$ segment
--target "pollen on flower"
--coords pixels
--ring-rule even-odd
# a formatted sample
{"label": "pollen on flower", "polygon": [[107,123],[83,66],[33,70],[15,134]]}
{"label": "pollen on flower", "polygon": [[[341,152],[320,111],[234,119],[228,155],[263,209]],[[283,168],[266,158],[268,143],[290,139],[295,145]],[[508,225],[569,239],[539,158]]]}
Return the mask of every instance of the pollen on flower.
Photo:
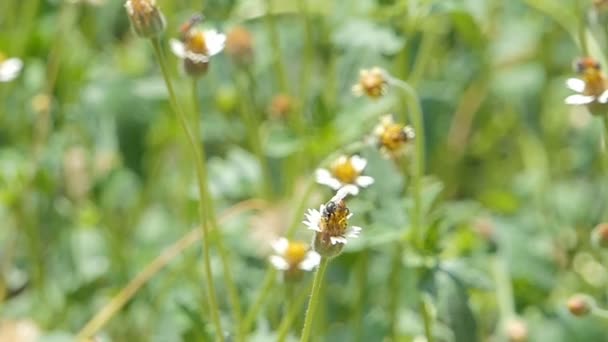
{"label": "pollen on flower", "polygon": [[358,96],[365,95],[371,98],[378,98],[384,95],[388,87],[388,81],[386,72],[383,69],[376,67],[368,70],[366,69],[361,70],[360,73],[358,83],[354,85],[352,89],[354,94]]}
{"label": "pollen on flower", "polygon": [[400,123],[395,123],[391,114],[382,117],[380,122],[376,127],[374,131],[377,144],[381,151],[386,155],[392,158],[396,157],[403,153],[408,142],[409,142],[415,138],[415,134],[413,128]]}
{"label": "pollen on flower", "polygon": [[340,158],[333,163],[330,168],[331,171],[337,179],[344,183],[353,183],[360,173],[360,171],[356,170],[351,161],[351,159]]}

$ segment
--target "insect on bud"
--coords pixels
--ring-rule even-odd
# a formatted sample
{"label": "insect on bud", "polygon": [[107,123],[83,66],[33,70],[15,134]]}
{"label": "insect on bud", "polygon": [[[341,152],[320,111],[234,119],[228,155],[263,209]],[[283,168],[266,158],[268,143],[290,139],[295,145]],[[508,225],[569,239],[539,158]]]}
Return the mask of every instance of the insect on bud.
{"label": "insect on bud", "polygon": [[165,19],[162,13],[156,5],[155,0],[129,0],[125,3],[125,7],[133,28],[137,35],[143,38],[152,38],[158,36],[164,32],[166,26]]}

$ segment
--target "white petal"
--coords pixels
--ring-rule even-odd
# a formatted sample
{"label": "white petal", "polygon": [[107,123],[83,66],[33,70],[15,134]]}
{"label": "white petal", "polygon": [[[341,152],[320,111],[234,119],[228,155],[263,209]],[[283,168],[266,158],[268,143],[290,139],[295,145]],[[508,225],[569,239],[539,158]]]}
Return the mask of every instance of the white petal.
{"label": "white petal", "polygon": [[353,215],[352,211],[351,213],[350,211],[349,213],[346,217],[347,220],[351,218]]}
{"label": "white petal", "polygon": [[367,160],[357,155],[353,155],[350,160],[353,167],[357,172],[361,173],[365,168],[367,164]]}
{"label": "white petal", "polygon": [[[358,195],[359,191],[359,189],[356,185],[352,184],[347,184],[342,187],[338,192],[335,197],[341,197],[341,199],[345,198],[347,196],[345,195],[350,195],[354,196]],[[338,196],[338,193],[342,195]]]}
{"label": "white petal", "polygon": [[585,83],[583,80],[575,78],[569,78],[566,82],[566,86],[570,89],[576,92],[582,93],[584,91],[585,87]]}
{"label": "white petal", "polygon": [[299,265],[299,268],[306,271],[310,271],[313,269],[320,263],[321,257],[317,252],[313,251],[308,251],[305,258]]}
{"label": "white petal", "polygon": [[204,32],[205,40],[207,47],[208,55],[211,56],[215,55],[223,50],[225,45],[226,39],[226,35],[219,33],[215,30],[208,30]]}
{"label": "white petal", "polygon": [[269,259],[270,262],[276,269],[281,270],[285,270],[289,269],[289,265],[287,261],[283,258],[279,256],[273,255],[274,256],[270,256]]}
{"label": "white petal", "polygon": [[328,170],[324,169],[317,169],[316,171],[315,169],[315,174],[316,182],[322,185],[326,185],[335,190],[339,189],[342,185],[342,184],[338,179],[334,178]]}
{"label": "white petal", "polygon": [[12,80],[16,78],[21,70],[23,66],[23,62],[18,58],[10,58],[1,63],[0,64],[0,82],[7,82]]}
{"label": "white petal", "polygon": [[197,53],[190,51],[186,51],[185,55],[185,59],[186,58],[195,63],[205,63],[209,61],[210,59],[208,55]]}
{"label": "white petal", "polygon": [[336,159],[335,163],[340,164],[346,163],[348,161],[348,157],[346,155],[342,155],[340,156]]}
{"label": "white petal", "polygon": [[565,100],[565,103],[571,105],[584,105],[592,103],[595,99],[595,98],[596,97],[577,94],[573,95],[569,95]]}
{"label": "white petal", "polygon": [[362,88],[360,84],[356,84],[352,86],[351,90],[354,95],[358,97],[363,95],[364,93]]}
{"label": "white petal", "polygon": [[336,236],[338,237],[331,236],[330,239],[331,244],[334,245],[339,243],[343,244],[347,244],[347,240],[345,237],[341,236]]}
{"label": "white petal", "polygon": [[361,187],[367,187],[372,184],[374,183],[374,179],[372,177],[368,176],[358,176],[356,180],[356,184]]}
{"label": "white petal", "polygon": [[277,254],[282,255],[287,251],[289,244],[288,240],[286,238],[282,237],[272,242],[271,245],[273,249]]}
{"label": "white petal", "polygon": [[177,56],[178,58],[183,59],[186,57],[186,52],[185,45],[180,41],[176,39],[170,39],[169,41],[171,52],[172,50],[173,54]]}
{"label": "white petal", "polygon": [[415,136],[415,132],[413,128],[414,127],[412,127],[408,125],[403,128],[403,131],[408,139],[414,139],[416,135]]}
{"label": "white petal", "polygon": [[597,101],[600,103],[604,104],[608,102],[608,90],[606,90],[598,97]]}
{"label": "white petal", "polygon": [[321,217],[321,212],[318,211],[314,209],[308,209],[307,213],[305,215],[305,219],[303,222],[308,228],[309,229],[314,230],[319,232],[322,230],[319,228],[319,224]]}
{"label": "white petal", "polygon": [[359,237],[360,233],[362,230],[362,228],[357,226],[352,226],[346,231],[345,236],[351,238],[355,238]]}

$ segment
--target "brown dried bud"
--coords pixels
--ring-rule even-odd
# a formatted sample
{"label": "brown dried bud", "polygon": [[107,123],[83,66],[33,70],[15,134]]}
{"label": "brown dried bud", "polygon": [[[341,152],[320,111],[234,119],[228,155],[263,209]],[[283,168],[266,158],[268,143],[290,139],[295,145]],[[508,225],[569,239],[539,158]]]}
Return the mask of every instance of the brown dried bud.
{"label": "brown dried bud", "polygon": [[608,223],[599,223],[595,228],[592,233],[592,243],[598,247],[604,248],[608,248]]}
{"label": "brown dried bud", "polygon": [[585,316],[590,313],[594,304],[592,299],[586,295],[582,294],[576,294],[568,299],[567,304],[568,309],[572,315],[579,317]]}
{"label": "brown dried bud", "polygon": [[288,116],[288,115],[293,109],[293,101],[292,97],[286,94],[278,94],[273,97],[270,105],[269,112],[272,118],[278,119],[282,119]]}
{"label": "brown dried bud", "polygon": [[248,65],[252,63],[253,59],[253,38],[251,33],[245,28],[241,26],[236,26],[227,34],[226,43],[226,52],[237,65]]}

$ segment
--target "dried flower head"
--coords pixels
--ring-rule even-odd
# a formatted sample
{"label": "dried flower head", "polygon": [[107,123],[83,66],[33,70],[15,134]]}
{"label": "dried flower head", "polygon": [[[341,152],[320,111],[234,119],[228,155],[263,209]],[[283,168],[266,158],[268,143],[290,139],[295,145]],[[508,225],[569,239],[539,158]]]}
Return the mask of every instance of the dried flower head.
{"label": "dried flower head", "polygon": [[567,307],[571,314],[578,317],[586,316],[588,314],[592,311],[594,304],[593,299],[588,296],[584,294],[576,294],[568,299],[567,303]]}
{"label": "dried flower head", "polygon": [[306,243],[298,241],[290,241],[283,237],[282,237],[272,243],[272,248],[276,254],[272,255],[269,259],[271,263],[277,270],[284,271],[285,280],[298,280],[302,274],[302,271],[311,271],[319,264],[321,257],[317,252],[310,250],[309,246]]}
{"label": "dried flower head", "polygon": [[352,215],[350,211],[346,206],[344,199],[349,193],[343,188],[331,199],[325,204],[321,205],[318,211],[315,209],[308,209],[303,222],[309,229],[315,231],[315,235],[313,241],[313,247],[322,257],[332,257],[336,256],[340,253],[347,242],[347,238],[355,238],[359,236],[361,228],[357,226],[348,227],[348,221]]}
{"label": "dried flower head", "polygon": [[133,28],[137,35],[143,38],[150,38],[158,36],[164,32],[166,25],[164,17],[162,13],[156,5],[155,0],[129,0],[125,2],[125,7]]}
{"label": "dried flower head", "polygon": [[353,195],[357,195],[359,191],[359,187],[367,187],[372,184],[373,184],[374,180],[372,177],[363,175],[362,174],[367,164],[367,160],[357,155],[349,157],[342,155],[332,163],[329,169],[316,169],[315,174],[317,183],[328,186],[334,190],[345,189],[346,193]]}
{"label": "dried flower head", "polygon": [[594,229],[592,233],[592,241],[596,246],[604,248],[608,248],[608,223],[599,223]]}
{"label": "dried flower head", "polygon": [[226,35],[219,33],[215,30],[202,30],[196,26],[203,18],[199,15],[195,15],[188,21],[182,25],[180,40],[174,39],[169,40],[172,52],[179,58],[183,60],[183,66],[187,75],[194,77],[198,77],[202,76],[207,72],[210,58],[223,50],[225,45]]}
{"label": "dried flower head", "polygon": [[376,144],[382,153],[385,156],[393,159],[403,154],[407,149],[408,143],[415,138],[415,133],[412,127],[399,123],[395,123],[392,115],[389,114],[382,117],[380,121],[374,130],[374,136]]}
{"label": "dried flower head", "polygon": [[575,71],[579,74],[580,78],[569,78],[566,83],[567,87],[578,93],[568,96],[565,100],[565,104],[576,105],[585,105],[592,114],[597,115],[604,114],[608,108],[608,89],[606,85],[606,78],[602,71],[598,61],[590,57],[585,57],[576,61],[574,64]]}
{"label": "dried flower head", "polygon": [[23,62],[18,58],[7,58],[0,52],[0,82],[8,82],[14,80],[19,74],[23,67]]}
{"label": "dried flower head", "polygon": [[287,117],[289,113],[293,110],[293,105],[294,101],[293,101],[292,97],[286,94],[277,94],[272,98],[269,110],[271,117],[277,119],[281,119]]}
{"label": "dried flower head", "polygon": [[371,98],[378,98],[384,95],[388,88],[388,77],[386,72],[382,69],[378,67],[374,67],[371,69],[364,69],[360,71],[358,83],[353,86],[352,90],[355,95],[360,96],[365,95]]}
{"label": "dried flower head", "polygon": [[253,60],[253,36],[247,29],[241,26],[236,26],[227,34],[226,43],[226,52],[237,65],[249,65]]}

